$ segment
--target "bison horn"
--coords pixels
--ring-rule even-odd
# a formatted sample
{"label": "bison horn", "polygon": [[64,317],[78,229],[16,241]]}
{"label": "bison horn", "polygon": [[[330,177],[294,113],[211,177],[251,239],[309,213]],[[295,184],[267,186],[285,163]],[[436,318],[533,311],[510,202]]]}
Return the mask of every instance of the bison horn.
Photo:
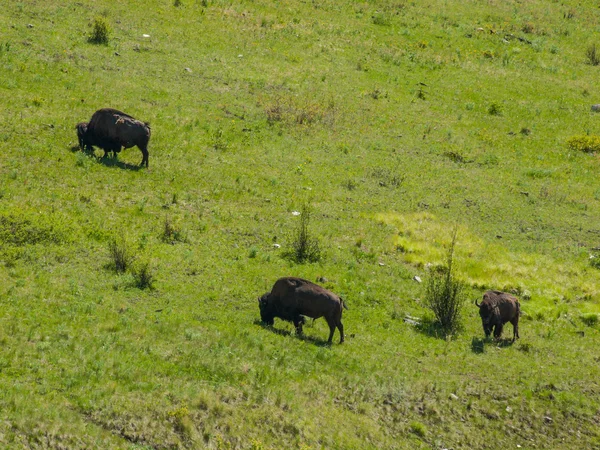
{"label": "bison horn", "polygon": [[479,305],[476,298],[475,301],[475,305],[478,307],[480,307],[480,303]]}

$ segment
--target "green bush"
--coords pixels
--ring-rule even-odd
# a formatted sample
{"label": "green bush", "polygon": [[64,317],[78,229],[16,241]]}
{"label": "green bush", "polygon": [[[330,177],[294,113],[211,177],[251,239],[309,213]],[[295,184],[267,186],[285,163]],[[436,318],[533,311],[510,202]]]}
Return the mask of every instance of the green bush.
{"label": "green bush", "polygon": [[109,266],[118,273],[125,273],[129,267],[133,259],[127,246],[125,242],[121,241],[117,242],[114,238],[109,244],[109,251],[111,262]]}
{"label": "green bush", "polygon": [[102,17],[96,17],[94,20],[92,27],[93,27],[92,32],[88,39],[90,43],[106,45],[108,44],[110,32],[110,26],[108,22]]}
{"label": "green bush", "polygon": [[600,151],[600,136],[592,135],[581,135],[577,136],[574,136],[568,139],[567,142],[568,147],[572,150],[579,151],[587,153],[592,153]]}
{"label": "green bush", "polygon": [[437,322],[436,324],[444,334],[448,335],[460,329],[461,312],[463,304],[463,283],[454,278],[453,269],[453,255],[456,242],[456,229],[448,253],[447,265],[439,268],[435,271],[431,271],[426,288],[425,300],[425,304],[434,314]]}
{"label": "green bush", "polygon": [[135,282],[135,286],[140,289],[153,289],[154,275],[149,262],[140,263],[140,264],[132,269],[132,274],[134,278]]}
{"label": "green bush", "polygon": [[294,261],[298,263],[309,262],[318,262],[321,258],[321,251],[318,239],[310,235],[309,226],[311,211],[309,204],[304,204],[300,216],[300,221],[291,250],[286,253],[287,256]]}

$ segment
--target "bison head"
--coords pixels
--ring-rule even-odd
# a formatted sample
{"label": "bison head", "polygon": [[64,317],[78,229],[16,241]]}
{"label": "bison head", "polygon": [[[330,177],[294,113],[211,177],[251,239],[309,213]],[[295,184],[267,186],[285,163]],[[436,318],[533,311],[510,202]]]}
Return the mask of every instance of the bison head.
{"label": "bison head", "polygon": [[481,318],[484,332],[487,338],[491,335],[492,331],[495,326],[501,325],[500,311],[497,306],[486,301],[484,301],[479,305],[476,300],[475,303],[479,308],[479,314]]}
{"label": "bison head", "polygon": [[268,300],[269,300],[270,293],[267,293],[258,299],[260,313],[262,322],[268,325],[273,325],[274,323],[275,312],[273,306],[269,304]]}

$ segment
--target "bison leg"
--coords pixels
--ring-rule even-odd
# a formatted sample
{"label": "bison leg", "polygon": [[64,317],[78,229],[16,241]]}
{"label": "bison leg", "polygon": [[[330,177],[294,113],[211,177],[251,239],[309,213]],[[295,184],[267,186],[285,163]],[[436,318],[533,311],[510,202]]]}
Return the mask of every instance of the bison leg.
{"label": "bison leg", "polygon": [[499,339],[502,333],[503,329],[503,324],[501,323],[497,323],[494,329],[494,335],[495,339]]}
{"label": "bison leg", "polygon": [[330,329],[330,332],[328,340],[328,344],[331,344],[332,342],[333,337],[337,324],[334,318],[326,318],[328,324]]}
{"label": "bison leg", "polygon": [[514,341],[519,338],[518,327],[518,315],[516,318],[511,321],[511,322],[513,326],[513,341]]}
{"label": "bison leg", "polygon": [[341,321],[342,320],[338,320],[337,327],[340,333],[340,344],[344,342],[344,330],[343,325]]}
{"label": "bison leg", "polygon": [[296,332],[298,335],[302,335],[303,332],[302,327],[304,320],[301,316],[297,316],[293,321],[296,331]]}
{"label": "bison leg", "polygon": [[145,164],[146,169],[147,168],[149,167],[148,158],[149,160],[149,153],[147,149],[148,148],[140,148],[141,152],[142,150],[143,157],[140,165],[142,168]]}

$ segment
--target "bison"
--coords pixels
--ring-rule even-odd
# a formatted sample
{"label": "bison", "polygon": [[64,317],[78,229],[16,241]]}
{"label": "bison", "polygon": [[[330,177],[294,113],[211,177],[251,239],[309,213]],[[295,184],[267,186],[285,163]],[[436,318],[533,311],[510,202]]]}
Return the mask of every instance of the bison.
{"label": "bison", "polygon": [[106,156],[108,152],[113,152],[113,157],[117,153],[121,151],[121,147],[128,148],[136,146],[141,150],[143,157],[141,165],[148,167],[148,160],[149,154],[147,148],[151,133],[150,126],[146,123],[140,121],[127,114],[112,108],[104,108],[94,112],[88,124],[82,123],[76,125],[80,146],[89,148],[96,146],[104,150]]}
{"label": "bison", "polygon": [[304,316],[310,317],[314,319],[324,317],[330,328],[328,343],[331,344],[336,326],[340,333],[340,343],[344,343],[344,334],[343,325],[341,321],[343,308],[347,309],[342,298],[322,287],[304,279],[292,277],[285,277],[277,280],[271,290],[258,299],[261,320],[268,325],[273,325],[275,317],[288,321],[293,322],[298,334],[302,334],[302,326],[304,322]]}
{"label": "bison", "polygon": [[501,336],[504,324],[511,321],[513,328],[513,341],[519,337],[518,328],[518,324],[520,313],[520,304],[518,299],[510,294],[498,291],[491,290],[484,293],[483,300],[479,305],[475,299],[475,305],[479,307],[479,312],[486,337],[489,337],[494,328],[494,336],[497,340]]}

